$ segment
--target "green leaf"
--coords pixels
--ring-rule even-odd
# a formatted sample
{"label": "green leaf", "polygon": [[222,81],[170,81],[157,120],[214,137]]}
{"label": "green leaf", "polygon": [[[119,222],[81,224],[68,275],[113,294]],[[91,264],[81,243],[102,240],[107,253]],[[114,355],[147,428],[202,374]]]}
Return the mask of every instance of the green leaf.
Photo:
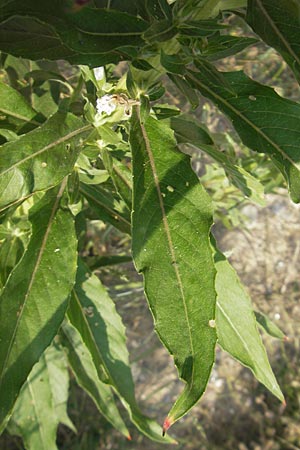
{"label": "green leaf", "polygon": [[218,35],[209,37],[205,45],[201,49],[202,52],[201,55],[206,58],[210,61],[213,61],[237,54],[249,46],[254,44],[258,42],[257,39],[240,36],[222,35]]}
{"label": "green leaf", "polygon": [[4,83],[0,82],[0,114],[1,112],[0,126],[5,129],[5,125],[9,128],[13,127],[12,131],[19,132],[23,126],[32,121],[35,125],[40,125],[40,123],[32,120],[37,114],[35,110],[30,106],[22,95],[17,91],[11,87]]}
{"label": "green leaf", "polygon": [[185,143],[183,144],[189,143],[199,147],[203,144],[209,145],[213,144],[213,140],[205,129],[191,116],[182,114],[182,115],[176,117],[172,117],[170,121],[171,127],[174,131],[176,140],[178,144]]}
{"label": "green leaf", "polygon": [[282,56],[293,71],[299,83],[300,81],[300,4],[298,0],[249,0],[248,3],[246,20],[256,33],[269,45],[275,48]]}
{"label": "green leaf", "polygon": [[101,154],[103,162],[110,175],[113,182],[115,188],[117,192],[124,201],[127,206],[131,212],[132,200],[132,177],[130,169],[126,165],[125,161],[120,161],[115,157],[113,152],[111,152],[105,148],[101,149]]}
{"label": "green leaf", "polygon": [[171,126],[175,132],[175,136],[178,144],[184,144],[196,147],[208,154],[216,161],[222,165],[226,174],[232,183],[242,191],[244,195],[260,205],[265,205],[264,194],[264,186],[254,177],[241,167],[233,163],[227,155],[219,150],[216,146],[212,145],[213,142],[207,131],[202,128],[197,122],[187,115],[180,115],[182,116],[171,118]]}
{"label": "green leaf", "polygon": [[73,218],[69,212],[60,208],[61,197],[65,188],[66,180],[62,185],[49,191],[31,210],[30,217],[32,224],[32,236],[27,249],[22,259],[12,272],[2,292],[0,300],[0,316],[7,318],[1,322],[0,335],[0,429],[4,428],[20,389],[35,364],[45,349],[53,339],[63,319],[67,306],[67,300],[74,281],[76,269],[76,249],[77,245],[74,227]]}
{"label": "green leaf", "polygon": [[199,104],[199,101],[198,96],[194,89],[193,90],[184,78],[174,74],[168,73],[168,75],[171,80],[176,86],[178,89],[190,103],[193,109],[197,108]]}
{"label": "green leaf", "polygon": [[185,71],[185,67],[186,63],[179,54],[167,54],[162,50],[161,49],[161,54],[160,61],[162,65],[167,71],[167,72],[184,75]]}
{"label": "green leaf", "polygon": [[64,177],[71,172],[79,153],[82,140],[86,135],[91,126],[83,123],[80,119],[69,113],[67,114],[58,112],[40,127],[20,137],[17,141],[9,142],[0,147],[0,209],[8,206],[16,202],[24,200],[35,192],[51,188],[61,182]]}
{"label": "green leaf", "polygon": [[121,201],[116,199],[110,191],[101,186],[87,185],[81,183],[80,187],[80,191],[82,195],[86,198],[91,207],[95,212],[98,218],[113,225],[118,229],[123,232],[130,234],[131,230],[130,220],[130,216],[128,211],[125,205]]}
{"label": "green leaf", "polygon": [[152,439],[158,442],[165,442],[161,435],[159,426],[154,421],[147,418],[140,412],[135,399],[134,390],[134,386],[129,363],[128,353],[125,340],[125,329],[112,301],[98,278],[94,275],[90,275],[88,268],[79,260],[76,284],[73,291],[68,315],[71,322],[77,329],[81,335],[84,343],[91,353],[100,380],[111,385],[122,400],[130,415],[132,422],[136,425],[139,430]]}
{"label": "green leaf", "polygon": [[45,352],[34,366],[21,390],[10,421],[8,427],[11,434],[16,434],[22,437],[25,447],[31,450],[57,450],[56,441],[56,434],[59,423],[62,422],[76,431],[66,412],[67,406],[69,379],[68,371],[64,355],[58,348],[51,346]]}
{"label": "green leaf", "polygon": [[258,324],[266,333],[273,337],[278,339],[285,340],[286,336],[278,326],[266,315],[260,312],[256,311],[254,311],[255,317]]}
{"label": "green leaf", "polygon": [[111,9],[103,8],[92,8],[86,7],[76,11],[63,2],[40,3],[35,0],[29,0],[24,3],[14,0],[0,10],[0,49],[5,52],[35,60],[44,58],[51,59],[65,59],[74,64],[86,64],[97,67],[110,63],[116,63],[122,59],[122,52],[116,52],[117,48],[130,49],[143,45],[142,33],[148,28],[148,23],[139,17]]}
{"label": "green leaf", "polygon": [[173,356],[181,379],[186,382],[186,386],[175,403],[164,423],[164,432],[173,423],[182,416],[199,400],[205,389],[214,360],[214,349],[216,341],[215,330],[209,327],[209,320],[215,317],[215,295],[214,284],[215,272],[209,239],[209,231],[212,224],[212,208],[210,199],[192,170],[189,158],[176,150],[176,142],[170,129],[167,125],[150,117],[143,125],[140,120],[139,110],[135,110],[132,117],[132,127],[130,135],[133,157],[134,192],[133,197],[132,230],[132,252],[137,271],[143,273],[145,284],[145,290],[149,305],[154,317],[156,330],[165,346]]}
{"label": "green leaf", "polygon": [[215,68],[210,71],[208,63],[198,72],[188,71],[187,79],[193,88],[197,88],[205,96],[213,101],[230,119],[234,127],[239,134],[244,144],[256,151],[268,154],[284,175],[288,183],[291,197],[294,202],[300,202],[300,174],[299,155],[300,135],[298,131],[298,126],[300,118],[300,105],[277,95],[274,90],[266,86],[261,85],[247,77],[243,72],[219,73],[219,77],[224,77],[225,83],[230,85],[230,90],[218,83],[215,77]]}
{"label": "green leaf", "polygon": [[215,258],[215,263],[217,271],[216,282],[217,297],[216,320],[216,326],[218,337],[218,341],[221,347],[241,363],[250,369],[258,380],[268,388],[280,401],[284,402],[284,398],[269,363],[267,355],[257,328],[255,316],[252,307],[250,298],[240,281],[236,273],[223,254],[216,249]]}
{"label": "green leaf", "polygon": [[88,394],[93,400],[102,415],[118,430],[126,437],[130,438],[129,432],[120,415],[114,400],[111,388],[106,384],[100,381],[90,352],[84,344],[77,330],[69,322],[65,322],[62,327],[62,344],[66,347],[68,359],[77,382]]}
{"label": "green leaf", "polygon": [[176,35],[177,31],[176,27],[175,26],[171,20],[167,19],[164,19],[166,20],[157,21],[152,24],[145,32],[143,35],[143,38],[150,43],[155,43],[168,41],[169,40]]}
{"label": "green leaf", "polygon": [[13,234],[3,242],[0,247],[0,291],[5,284],[8,277],[13,268],[14,268],[20,259],[24,251],[23,241],[15,234]]}

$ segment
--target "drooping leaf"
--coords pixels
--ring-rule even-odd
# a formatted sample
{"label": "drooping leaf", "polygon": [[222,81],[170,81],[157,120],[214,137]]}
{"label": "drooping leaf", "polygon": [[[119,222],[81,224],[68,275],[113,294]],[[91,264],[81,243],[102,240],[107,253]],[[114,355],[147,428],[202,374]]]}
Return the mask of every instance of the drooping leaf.
{"label": "drooping leaf", "polygon": [[129,212],[124,204],[119,200],[115,198],[109,190],[101,186],[88,185],[81,183],[80,187],[80,191],[82,195],[86,198],[90,205],[97,215],[98,218],[113,225],[118,229],[126,233],[130,234],[130,217]]}
{"label": "drooping leaf", "polygon": [[91,127],[83,123],[80,119],[69,113],[64,113],[58,112],[40,127],[20,137],[17,141],[9,142],[0,147],[0,209],[16,202],[24,200],[35,192],[51,188],[61,182],[64,177],[71,172],[80,150],[80,144]]}
{"label": "drooping leaf", "polygon": [[186,144],[190,146],[195,146],[212,157],[216,161],[221,164],[224,169],[226,174],[232,183],[241,190],[246,197],[261,205],[265,205],[264,196],[264,186],[254,177],[244,169],[238,165],[234,164],[226,154],[213,145],[213,142],[207,131],[202,127],[192,118],[186,115],[180,115],[182,116],[171,118],[171,126],[174,130],[176,139],[178,144]]}
{"label": "drooping leaf", "polygon": [[255,316],[252,307],[250,298],[240,281],[236,273],[223,254],[216,250],[215,257],[215,263],[217,271],[216,280],[217,299],[216,318],[216,326],[218,337],[218,341],[221,347],[241,363],[250,369],[258,380],[268,388],[279,400],[284,401],[283,395],[274,375],[259,333],[257,328]]}
{"label": "drooping leaf", "polygon": [[71,428],[74,432],[76,431],[66,412],[68,395],[69,376],[63,352],[54,346],[50,346],[43,354],[37,364],[35,364],[20,392],[8,428],[11,434],[16,434],[22,437],[25,447],[31,450],[57,450],[56,441],[57,428],[59,423],[63,423]]}
{"label": "drooping leaf", "polygon": [[165,442],[161,435],[159,424],[142,415],[137,405],[134,393],[134,386],[129,363],[128,352],[125,340],[125,330],[120,317],[117,313],[113,302],[99,280],[95,275],[91,275],[87,267],[79,260],[76,284],[72,294],[68,315],[71,322],[79,332],[84,343],[91,353],[100,380],[111,385],[122,400],[128,411],[132,421],[143,434],[158,442]]}
{"label": "drooping leaf", "polygon": [[300,81],[300,4],[298,0],[249,0],[248,3],[246,20],[256,33],[268,44],[276,49],[282,56],[294,72],[299,83]]}
{"label": "drooping leaf", "polygon": [[243,72],[219,73],[220,77],[224,77],[225,82],[231,86],[230,90],[215,81],[215,67],[211,72],[207,62],[202,68],[201,72],[188,71],[187,79],[193,88],[197,88],[205,96],[213,101],[230,119],[235,129],[239,134],[244,144],[256,151],[268,154],[284,175],[288,183],[291,197],[294,202],[300,202],[300,155],[299,151],[300,137],[298,130],[298,125],[300,117],[300,105],[277,95],[273,89],[263,86],[247,77]]}
{"label": "drooping leaf", "polygon": [[75,279],[76,265],[76,239],[73,220],[69,210],[60,208],[61,197],[65,188],[66,180],[62,185],[51,190],[31,209],[30,220],[32,224],[32,236],[27,249],[22,259],[12,272],[2,292],[0,300],[0,313],[2,320],[0,330],[0,428],[3,429],[10,414],[20,389],[30,372],[33,366],[38,360],[45,349],[52,341],[63,319],[67,306],[67,299]]}
{"label": "drooping leaf", "polygon": [[92,398],[100,412],[110,423],[126,437],[129,437],[129,432],[121,417],[114,401],[113,394],[110,387],[106,384],[100,381],[90,352],[84,344],[78,331],[69,322],[65,322],[62,327],[62,342],[66,349],[69,362],[77,382],[88,394]]}
{"label": "drooping leaf", "polygon": [[275,338],[283,340],[286,339],[286,336],[280,328],[266,315],[260,312],[256,311],[254,311],[255,317],[258,324],[266,333]]}
{"label": "drooping leaf", "polygon": [[257,43],[257,39],[253,38],[246,37],[240,36],[222,35],[218,35],[209,37],[206,44],[201,48],[202,52],[201,54],[206,58],[211,61],[213,61],[237,54],[249,46]]}
{"label": "drooping leaf", "polygon": [[133,157],[133,174],[134,184],[132,226],[132,253],[137,270],[144,275],[145,291],[155,322],[156,329],[162,341],[174,358],[181,379],[186,382],[186,386],[172,408],[164,424],[164,432],[173,423],[182,416],[199,400],[205,389],[214,359],[214,350],[216,339],[215,330],[209,327],[209,320],[214,318],[215,304],[214,277],[215,272],[209,240],[209,232],[212,222],[212,209],[210,200],[191,168],[189,158],[178,151],[173,134],[166,124],[149,117],[144,124],[140,121],[139,111],[135,110],[132,119],[131,142]]}
{"label": "drooping leaf", "polygon": [[[139,17],[127,13],[105,8],[92,8],[86,7],[76,11],[61,2],[55,1],[48,5],[44,3],[40,4],[35,0],[30,0],[26,2],[15,0],[0,8],[0,49],[5,52],[35,60],[46,58],[51,59],[65,59],[74,64],[87,64],[98,67],[109,63],[116,63],[123,58],[124,49],[130,60],[130,53],[135,56],[134,48],[143,45],[142,33],[147,29],[148,23]],[[116,50],[120,48],[120,53]]]}

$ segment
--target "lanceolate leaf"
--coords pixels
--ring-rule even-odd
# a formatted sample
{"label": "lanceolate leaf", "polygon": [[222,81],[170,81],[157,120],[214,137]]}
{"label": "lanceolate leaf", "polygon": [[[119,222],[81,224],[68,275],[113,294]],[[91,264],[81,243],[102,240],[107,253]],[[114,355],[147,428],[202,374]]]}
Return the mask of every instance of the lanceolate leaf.
{"label": "lanceolate leaf", "polygon": [[257,34],[268,44],[278,50],[294,72],[300,83],[300,4],[298,0],[249,0],[248,3],[246,20]]}
{"label": "lanceolate leaf", "polygon": [[164,432],[173,423],[182,416],[198,401],[205,389],[214,359],[214,350],[216,339],[215,330],[209,327],[209,320],[213,319],[215,314],[215,295],[214,286],[215,272],[209,239],[209,232],[212,222],[212,209],[210,200],[191,168],[189,158],[178,151],[173,134],[166,124],[149,117],[144,125],[140,119],[139,110],[135,110],[132,119],[131,142],[133,158],[134,189],[132,223],[132,251],[137,270],[144,274],[145,290],[155,322],[156,329],[162,341],[174,358],[181,379],[186,382],[186,386],[171,410],[164,424]]}
{"label": "lanceolate leaf", "polygon": [[159,442],[165,442],[161,435],[160,428],[156,422],[147,418],[140,412],[135,399],[134,390],[134,386],[129,363],[128,353],[125,340],[125,329],[112,301],[98,278],[94,275],[90,275],[88,268],[79,260],[76,284],[72,294],[68,315],[71,322],[77,329],[81,335],[84,343],[91,353],[100,380],[110,384],[115,390],[128,410],[132,421],[139,429],[142,432],[150,438]]}
{"label": "lanceolate leaf", "polygon": [[118,229],[126,233],[130,234],[130,218],[128,210],[122,202],[117,200],[110,191],[106,189],[101,186],[96,186],[88,185],[81,183],[80,186],[80,191],[82,195],[86,198],[89,203],[91,207],[96,213],[98,218],[113,225]]}
{"label": "lanceolate leaf", "polygon": [[[296,202],[300,202],[300,155],[299,151],[300,141],[299,125],[300,115],[300,105],[277,95],[272,88],[263,86],[249,78],[242,72],[221,73],[225,81],[224,86],[214,81],[215,68],[210,72],[209,65],[205,64],[200,72],[188,71],[187,79],[193,87],[198,89],[205,96],[213,101],[230,119],[234,127],[239,134],[244,144],[256,151],[266,153],[272,158],[287,180],[292,200]],[[231,86],[230,90],[225,88],[226,83]]]}
{"label": "lanceolate leaf", "polygon": [[2,292],[0,300],[0,316],[3,318],[0,329],[0,430],[5,426],[5,422],[9,416],[20,389],[32,368],[44,350],[50,343],[55,335],[63,319],[67,306],[67,299],[75,279],[76,265],[76,239],[72,215],[66,210],[60,209],[60,200],[65,188],[66,180],[62,185],[49,191],[31,210],[30,217],[32,224],[32,236],[27,249],[22,259],[11,274]]}
{"label": "lanceolate leaf", "polygon": [[251,369],[257,379],[269,389],[279,400],[284,401],[283,395],[270,366],[267,355],[257,328],[255,316],[251,305],[251,301],[240,281],[236,273],[224,256],[220,252],[216,250],[215,261],[217,271],[216,282],[217,297],[216,320],[216,325],[218,337],[218,341],[222,348],[244,365]]}
{"label": "lanceolate leaf", "polygon": [[100,381],[91,354],[83,342],[79,333],[69,322],[64,322],[62,329],[62,333],[63,345],[66,347],[68,359],[77,382],[90,396],[92,398],[99,410],[108,421],[127,438],[130,437],[129,432],[121,417],[114,401],[113,393],[108,385]]}
{"label": "lanceolate leaf", "polygon": [[59,423],[63,421],[75,430],[66,413],[68,393],[68,387],[69,377],[64,354],[59,350],[52,346],[47,349],[30,373],[21,391],[15,406],[11,421],[9,423],[9,430],[11,434],[17,434],[21,436],[27,449],[34,450],[57,450],[56,441],[56,434]]}
{"label": "lanceolate leaf", "polygon": [[258,324],[266,333],[275,338],[280,339],[286,339],[286,337],[282,330],[266,315],[260,312],[256,311],[254,311],[255,317]]}
{"label": "lanceolate leaf", "polygon": [[45,124],[21,137],[17,141],[9,142],[0,147],[0,210],[16,202],[23,200],[35,192],[51,188],[61,182],[64,177],[71,172],[80,150],[80,144],[90,128],[90,125],[86,125],[78,118],[71,114],[66,114],[59,112],[50,118]]}

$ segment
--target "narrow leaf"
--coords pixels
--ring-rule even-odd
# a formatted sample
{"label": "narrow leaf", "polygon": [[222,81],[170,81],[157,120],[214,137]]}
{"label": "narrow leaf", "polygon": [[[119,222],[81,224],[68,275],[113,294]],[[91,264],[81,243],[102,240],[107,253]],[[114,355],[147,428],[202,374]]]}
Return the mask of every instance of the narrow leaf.
{"label": "narrow leaf", "polygon": [[202,49],[202,55],[209,60],[213,61],[237,54],[249,46],[258,43],[257,39],[240,36],[222,35],[218,35],[209,37],[206,44]]}
{"label": "narrow leaf", "polygon": [[80,191],[82,195],[86,198],[89,203],[91,207],[96,213],[98,218],[115,226],[119,230],[129,234],[131,229],[130,224],[130,217],[127,209],[125,205],[121,201],[116,199],[109,190],[103,187],[99,186],[86,185],[81,183],[80,186]]}
{"label": "narrow leaf", "polygon": [[212,224],[212,208],[210,199],[192,170],[189,158],[178,151],[173,134],[167,125],[150,117],[142,125],[137,108],[132,117],[132,128],[130,136],[133,158],[134,189],[132,223],[132,251],[137,271],[144,274],[145,290],[149,305],[154,317],[156,329],[162,341],[174,358],[181,379],[186,382],[186,386],[169,413],[164,425],[164,432],[173,423],[182,416],[199,400],[205,389],[214,360],[214,349],[216,341],[215,331],[209,325],[209,320],[213,319],[215,314],[215,297],[214,284],[215,272],[209,240],[209,231]]}
{"label": "narrow leaf", "polygon": [[288,183],[291,197],[294,202],[300,202],[300,172],[299,155],[300,135],[298,128],[300,117],[300,105],[277,95],[273,89],[259,84],[249,78],[242,72],[220,73],[224,78],[225,82],[231,86],[231,91],[215,81],[215,67],[211,72],[207,63],[200,72],[188,71],[187,79],[193,87],[198,89],[205,96],[213,101],[231,120],[234,127],[239,134],[244,144],[256,151],[268,154],[284,175]]}
{"label": "narrow leaf", "polygon": [[248,3],[246,20],[256,33],[269,45],[275,48],[282,56],[293,71],[299,83],[300,81],[300,4],[298,0],[249,0]]}
{"label": "narrow leaf", "polygon": [[62,327],[62,344],[66,347],[68,359],[77,382],[88,394],[92,399],[103,416],[118,430],[126,437],[129,437],[129,432],[121,417],[114,401],[113,394],[110,387],[106,384],[100,381],[90,352],[84,344],[79,333],[69,322],[65,322]]}
{"label": "narrow leaf", "polygon": [[2,319],[0,331],[0,426],[2,430],[11,411],[20,389],[32,368],[44,350],[53,339],[63,319],[67,306],[67,300],[74,281],[76,269],[76,240],[73,219],[68,210],[60,209],[60,201],[66,184],[65,180],[62,185],[49,191],[31,210],[30,217],[32,224],[32,236],[27,249],[22,259],[11,274],[2,292],[0,300],[0,315]]}
{"label": "narrow leaf", "polygon": [[255,317],[258,324],[266,333],[273,337],[278,339],[285,340],[286,336],[278,326],[266,315],[260,312],[256,311],[254,311]]}
{"label": "narrow leaf", "polygon": [[157,423],[147,418],[140,412],[135,399],[133,381],[129,364],[128,351],[126,345],[125,330],[120,317],[117,313],[113,302],[108,295],[98,278],[94,275],[90,275],[88,268],[79,260],[76,284],[73,291],[68,315],[71,322],[77,329],[81,335],[84,343],[91,353],[100,380],[111,385],[115,390],[128,410],[132,421],[142,433],[158,442],[166,442],[161,436],[160,429]]}
{"label": "narrow leaf", "polygon": [[217,271],[216,282],[217,297],[216,320],[216,325],[219,343],[223,349],[240,362],[251,370],[257,379],[263,384],[280,400],[284,403],[284,398],[269,363],[267,355],[257,328],[255,316],[252,307],[250,298],[241,283],[236,273],[224,256],[220,252],[216,250],[215,257],[215,262]]}
{"label": "narrow leaf", "polygon": [[86,125],[79,119],[71,114],[65,114],[59,112],[53,116],[45,123],[40,127],[22,136],[16,141],[7,143],[0,147],[0,209],[5,207],[18,201],[23,200],[37,191],[48,189],[60,183],[65,176],[71,172],[80,150],[80,144],[90,128],[90,125]]}
{"label": "narrow leaf", "polygon": [[200,126],[197,122],[187,115],[180,115],[182,116],[171,118],[171,125],[175,133],[175,136],[178,144],[184,144],[197,147],[198,148],[212,157],[216,161],[222,165],[226,174],[232,183],[242,191],[244,195],[253,201],[261,205],[265,204],[264,199],[264,187],[258,180],[241,167],[233,163],[225,153],[220,151],[216,146],[212,145],[213,142],[207,131]]}
{"label": "narrow leaf", "polygon": [[9,423],[9,430],[11,434],[16,434],[22,437],[25,447],[31,450],[57,450],[56,439],[57,427],[62,421],[75,430],[66,413],[68,393],[69,376],[63,352],[51,345],[41,357],[38,363],[36,363],[22,388],[15,406],[12,417]]}

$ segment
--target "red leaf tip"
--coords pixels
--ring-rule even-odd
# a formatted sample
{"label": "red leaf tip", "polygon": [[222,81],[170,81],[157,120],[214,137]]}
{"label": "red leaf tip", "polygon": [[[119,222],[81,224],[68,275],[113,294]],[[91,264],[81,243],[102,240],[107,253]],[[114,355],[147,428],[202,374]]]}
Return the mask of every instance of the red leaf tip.
{"label": "red leaf tip", "polygon": [[283,339],[284,342],[290,342],[291,339],[287,336],[284,336]]}
{"label": "red leaf tip", "polygon": [[173,423],[172,419],[169,417],[167,417],[164,422],[163,425],[162,430],[162,434],[164,437],[167,431],[171,426]]}
{"label": "red leaf tip", "polygon": [[132,441],[132,438],[130,434],[128,434],[127,439],[128,441]]}

